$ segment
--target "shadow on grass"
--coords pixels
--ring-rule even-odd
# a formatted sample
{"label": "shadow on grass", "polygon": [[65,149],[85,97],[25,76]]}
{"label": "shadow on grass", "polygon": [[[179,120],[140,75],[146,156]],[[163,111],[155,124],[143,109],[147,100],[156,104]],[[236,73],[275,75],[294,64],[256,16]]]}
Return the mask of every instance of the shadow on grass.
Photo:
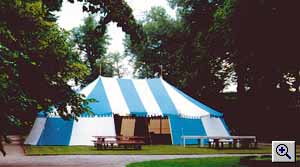
{"label": "shadow on grass", "polygon": [[256,157],[252,156],[254,157],[226,157],[204,158],[190,158],[192,159],[186,158],[181,159],[165,160],[158,160],[141,162],[133,163],[126,166],[129,167],[158,167],[156,166],[163,167],[272,167],[283,166],[288,167],[295,166],[299,166],[300,162],[294,163],[273,163],[271,162],[271,158],[270,156],[266,156]]}
{"label": "shadow on grass", "polygon": [[[300,161],[298,161],[295,163],[272,163],[272,159],[271,156],[262,156],[258,157],[242,157],[240,160],[240,165],[243,166],[243,165],[249,167],[275,167],[279,166],[279,167],[283,166],[288,167],[296,166],[300,166]],[[299,159],[299,157],[296,158]]]}

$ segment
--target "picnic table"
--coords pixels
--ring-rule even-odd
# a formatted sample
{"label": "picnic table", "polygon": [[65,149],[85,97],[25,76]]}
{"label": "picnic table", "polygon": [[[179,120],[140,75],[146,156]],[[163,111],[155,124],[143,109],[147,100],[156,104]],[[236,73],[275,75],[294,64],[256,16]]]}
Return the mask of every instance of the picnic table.
{"label": "picnic table", "polygon": [[256,137],[254,136],[181,136],[181,137],[183,141],[183,146],[186,147],[186,140],[193,139],[198,139],[199,141],[199,143],[202,147],[204,144],[204,140],[207,139],[209,148],[215,148],[219,149],[220,148],[224,148],[224,143],[228,143],[229,148],[238,148],[238,145],[240,145],[240,148],[257,148],[257,144]]}
{"label": "picnic table", "polygon": [[139,150],[141,149],[143,144],[145,144],[144,139],[144,137],[138,136],[92,136],[97,140],[93,140],[94,144],[94,145],[98,150],[101,149],[105,149],[122,148],[127,149],[131,148]]}

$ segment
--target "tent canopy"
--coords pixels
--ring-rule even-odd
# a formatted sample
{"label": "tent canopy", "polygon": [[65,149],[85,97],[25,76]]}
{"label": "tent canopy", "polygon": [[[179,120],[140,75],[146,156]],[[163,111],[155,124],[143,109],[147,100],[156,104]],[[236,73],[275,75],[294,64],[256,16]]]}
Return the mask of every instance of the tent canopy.
{"label": "tent canopy", "polygon": [[161,78],[147,79],[122,79],[103,77],[99,76],[96,80],[81,90],[79,93],[84,94],[88,98],[92,98],[96,100],[96,102],[89,105],[96,116],[110,116],[114,114],[122,116],[145,116],[149,117],[154,116],[178,116],[186,118],[199,118],[207,116],[218,117],[222,117],[223,114],[199,102],[176,88],[169,84]]}
{"label": "tent canopy", "polygon": [[[131,116],[135,119],[135,124],[126,122],[125,117],[122,118],[122,125],[131,130],[142,127],[141,121],[136,121],[141,119],[133,116],[148,117],[163,117],[168,118],[168,123],[172,144],[181,144],[181,135],[206,135],[211,136],[230,135],[222,114],[196,100],[169,84],[161,78],[149,79],[120,79],[103,77],[99,76],[98,78],[79,92],[87,98],[92,98],[96,100],[95,104],[90,102],[89,106],[96,117],[91,117],[85,113],[79,117],[77,121],[72,120],[66,121],[59,117],[55,112],[55,110],[47,115],[40,113],[37,118],[31,131],[24,144],[37,145],[93,145],[93,136],[117,136],[114,115],[124,116]],[[191,144],[197,143],[196,139],[190,143]],[[127,136],[130,133],[126,132]],[[132,131],[131,134],[136,132]]]}

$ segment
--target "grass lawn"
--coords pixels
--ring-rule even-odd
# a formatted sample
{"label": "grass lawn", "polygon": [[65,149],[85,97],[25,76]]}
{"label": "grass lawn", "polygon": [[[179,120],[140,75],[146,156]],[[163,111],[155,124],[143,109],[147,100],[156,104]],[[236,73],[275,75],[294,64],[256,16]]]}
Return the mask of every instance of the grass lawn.
{"label": "grass lawn", "polygon": [[[264,161],[267,160],[271,161],[272,159],[272,157],[270,156],[257,156],[259,157],[255,157],[254,160],[260,161],[260,160]],[[300,160],[300,156],[297,155],[296,158],[297,162],[298,161]]]}
{"label": "grass lawn", "polygon": [[148,155],[157,155],[168,154],[172,155],[177,154],[249,154],[253,153],[260,154],[271,154],[271,146],[264,146],[257,149],[219,149],[221,150],[205,148],[191,147],[187,147],[185,148],[181,146],[169,145],[155,145],[151,146],[147,145],[142,147],[142,150],[97,150],[91,146],[25,146],[26,155],[102,155],[106,154],[125,155],[133,154]]}
{"label": "grass lawn", "polygon": [[222,157],[220,158],[208,158],[188,159],[183,159],[165,160],[153,161],[149,161],[134,163],[127,165],[127,167],[173,167],[240,167],[239,162],[240,164],[240,157]]}

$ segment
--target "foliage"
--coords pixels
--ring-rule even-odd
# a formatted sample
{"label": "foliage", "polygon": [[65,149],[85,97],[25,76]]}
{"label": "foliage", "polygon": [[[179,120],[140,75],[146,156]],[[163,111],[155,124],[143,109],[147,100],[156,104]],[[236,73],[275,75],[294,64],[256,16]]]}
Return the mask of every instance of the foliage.
{"label": "foliage", "polygon": [[[295,41],[299,35],[299,25],[292,20],[297,18],[293,11],[296,11],[297,2],[285,3],[277,0],[273,1],[268,0],[266,1],[251,1],[237,2],[236,7],[236,12],[233,13],[233,19],[234,23],[240,22],[240,25],[236,24],[232,25],[234,32],[234,38],[237,50],[236,60],[237,70],[238,71],[239,93],[241,104],[244,104],[246,100],[251,100],[261,109],[256,112],[261,114],[261,119],[257,120],[259,125],[264,125],[264,119],[268,117],[270,112],[272,112],[274,124],[278,121],[292,117],[299,117],[298,108],[291,109],[289,106],[293,106],[298,105],[299,95],[299,83],[300,79],[299,74],[299,60],[298,55],[299,51]],[[287,121],[285,125],[275,128],[266,127],[258,134],[265,136],[264,131],[269,130],[267,135],[280,136],[287,136],[285,129],[293,125]],[[299,135],[295,133],[291,136],[295,136],[299,139]],[[255,131],[248,127],[249,131]],[[282,131],[278,132],[279,127]],[[289,132],[289,136],[293,132]],[[244,116],[249,116],[249,113]]]}
{"label": "foliage", "polygon": [[[202,4],[206,1],[184,1],[186,2],[173,1],[172,4],[177,8],[179,15],[177,18],[173,18],[168,15],[164,9],[160,7],[151,9],[144,20],[142,21],[145,38],[144,43],[140,46],[132,45],[130,40],[126,39],[127,54],[132,56],[135,63],[135,68],[140,77],[152,77],[159,74],[161,65],[163,68],[163,77],[170,82],[182,88],[188,93],[196,98],[200,97],[203,101],[214,105],[218,103],[216,100],[219,94],[228,83],[227,81],[230,77],[230,72],[232,72],[232,64],[226,59],[220,55],[212,52],[218,46],[210,45],[212,33],[214,16],[216,8],[216,2]],[[204,13],[200,11],[205,11]]]}
{"label": "foliage", "polygon": [[[121,27],[123,31],[129,35],[134,44],[140,43],[143,39],[143,31],[142,31],[140,26],[136,21],[132,13],[132,9],[130,7],[125,1],[126,0],[116,0],[112,1],[106,0],[97,0],[99,1],[91,0],[78,0],[76,1],[83,2],[83,11],[88,12],[92,14],[96,14],[100,17],[99,20],[98,24],[96,28],[96,32],[100,34],[97,36],[102,36],[104,35],[106,31],[106,27],[108,23],[113,22],[117,23],[117,26]],[[69,2],[74,3],[75,0],[68,0]]]}
{"label": "foliage", "polygon": [[[167,72],[171,72],[171,65],[169,60],[170,52],[174,49],[172,49],[171,45],[176,45],[176,41],[173,42],[170,38],[174,38],[175,32],[180,29],[180,22],[177,22],[168,15],[167,14],[164,8],[159,7],[157,8],[152,8],[148,14],[143,22],[143,29],[146,38],[144,43],[141,43],[142,46],[134,46],[128,38],[126,39],[127,51],[129,54],[131,53],[135,63],[135,68],[140,78],[141,77],[150,77],[155,75],[160,70],[159,66],[162,65]],[[172,60],[176,60],[175,55]],[[173,44],[169,44],[170,41]],[[141,47],[144,50],[140,50]]]}
{"label": "foliage", "polygon": [[[52,107],[57,107],[60,116],[64,118],[75,118],[84,112],[89,112],[87,104],[93,100],[84,100],[82,95],[77,94],[73,91],[68,83],[72,81],[79,83],[84,82],[87,75],[94,74],[97,67],[93,68],[90,66],[95,66],[96,58],[88,63],[83,62],[79,55],[80,53],[72,50],[78,44],[68,38],[69,34],[58,28],[55,22],[56,18],[53,12],[59,10],[62,4],[62,0],[55,0],[51,1],[41,0],[15,0],[11,1],[5,0],[0,2],[0,70],[0,89],[1,93],[0,97],[1,115],[1,131],[11,122],[16,125],[28,125],[28,121],[33,119],[38,111],[50,112]],[[111,1],[77,0],[85,3],[82,10],[91,13],[98,13],[100,18],[98,24],[90,20],[95,30],[93,35],[97,37],[101,37],[105,36],[106,26],[111,21],[117,22],[118,26],[122,27],[124,31],[131,35],[132,41],[140,41],[142,34],[139,30],[139,25],[135,22],[131,9],[125,1]],[[105,45],[101,45],[95,52],[105,52]],[[72,112],[68,112],[67,105],[71,108]],[[90,71],[91,67],[93,71]],[[73,2],[73,0],[68,1]]]}
{"label": "foliage", "polygon": [[[287,3],[277,0],[248,0],[244,1],[228,0],[169,0],[172,7],[177,10],[177,18],[173,19],[161,8],[152,9],[142,23],[145,34],[145,41],[143,45],[132,45],[130,40],[126,39],[127,54],[132,56],[135,63],[135,68],[141,77],[152,77],[159,73],[161,64],[163,66],[165,79],[182,88],[191,95],[215,107],[222,108],[226,114],[231,116],[234,121],[233,127],[236,127],[238,135],[249,134],[265,138],[277,136],[289,136],[292,132],[283,130],[293,126],[292,121],[288,121],[283,125],[278,124],[284,114],[289,119],[295,119],[299,117],[300,78],[299,71],[298,50],[296,41],[299,35],[299,26],[295,21],[297,16],[294,12],[297,6],[296,2]],[[220,98],[220,92],[229,82],[238,82],[238,97],[236,101],[231,102],[232,108],[224,108],[225,103]],[[265,125],[265,121],[270,118],[272,114],[272,121],[277,127]],[[252,126],[255,119],[257,126]],[[299,134],[293,133],[298,138]]]}
{"label": "foliage", "polygon": [[[296,37],[299,33],[297,26],[292,20],[297,18],[292,11],[296,10],[295,7],[296,3],[289,3],[287,4],[280,1],[268,1],[251,1],[237,2],[235,11],[233,14],[233,22],[232,26],[234,31],[235,46],[237,50],[236,60],[237,70],[241,71],[240,77],[241,83],[241,92],[245,93],[246,86],[248,88],[248,92],[263,94],[271,94],[277,92],[281,89],[288,92],[291,87],[287,85],[287,78],[294,77],[299,78],[299,66],[297,53],[298,49],[295,43]],[[297,89],[298,83],[293,81],[292,87]]]}
{"label": "foliage", "polygon": [[113,76],[118,76],[118,78],[121,78],[124,74],[126,71],[123,61],[125,61],[126,56],[122,54],[121,54],[118,52],[111,52],[106,55],[106,60],[108,64],[112,67]]}
{"label": "foliage", "polygon": [[[82,64],[78,58],[78,54],[72,52],[70,44],[68,42],[68,34],[62,30],[53,22],[48,20],[47,12],[49,9],[39,0],[24,1],[18,0],[12,1],[8,0],[0,1],[0,81],[0,90],[1,94],[0,99],[0,109],[1,107],[0,117],[4,119],[1,122],[1,131],[11,123],[21,125],[33,119],[38,111],[50,112],[50,107],[56,107],[63,118],[73,118],[88,110],[87,105],[88,101],[84,100],[82,95],[75,93],[68,84],[71,77],[81,81],[86,76],[86,67]],[[72,112],[67,111],[67,106],[71,106]]]}
{"label": "foliage", "polygon": [[[76,47],[79,51],[81,56],[83,56],[85,60],[85,64],[89,67],[90,74],[83,82],[83,84],[87,84],[96,79],[99,75],[100,68],[98,64],[97,65],[97,60],[103,59],[105,54],[106,54],[109,37],[105,32],[102,36],[102,34],[97,33],[96,29],[97,25],[96,18],[92,15],[91,15],[84,19],[84,24],[79,27],[72,30],[72,39],[75,44],[75,49]],[[101,66],[102,75],[107,76],[111,76],[111,72],[104,70],[104,64],[102,68]]]}
{"label": "foliage", "polygon": [[[136,21],[132,13],[132,10],[124,0],[109,1],[105,0],[101,0],[97,1],[93,0],[78,0],[79,2],[83,2],[83,11],[88,12],[95,15],[95,16],[99,17],[98,23],[94,22],[91,25],[93,24],[93,35],[95,38],[102,38],[104,41],[107,25],[108,23],[112,22],[116,22],[117,26],[121,27],[124,32],[127,33],[129,38],[131,39],[132,45],[136,46],[142,43],[144,39],[144,35],[140,25]],[[93,70],[97,65],[95,64],[97,59],[97,62],[108,62],[108,60],[102,60],[104,55],[105,49],[100,52],[102,54],[102,58],[97,53],[92,59],[89,63],[92,70],[91,75],[84,83],[87,83],[95,78],[99,74],[99,70]],[[112,68],[111,64],[102,64],[101,67],[105,68],[101,70],[104,74],[102,75],[109,76],[112,74]],[[105,42],[102,40],[102,49],[105,45]],[[69,0],[69,2],[74,3],[74,0]],[[78,39],[76,43],[81,43]],[[105,74],[106,70],[109,73]],[[96,46],[94,50],[97,50]],[[117,74],[121,74],[118,71]],[[99,68],[99,63],[98,66]]]}
{"label": "foliage", "polygon": [[96,63],[98,68],[102,67],[101,68],[101,75],[104,76],[112,77],[113,76],[118,76],[119,78],[123,76],[124,68],[123,64],[122,66],[122,61],[124,60],[124,56],[122,55],[118,52],[110,52],[104,55],[103,55],[101,59],[98,59]]}
{"label": "foliage", "polygon": [[[68,83],[71,79],[80,83],[89,73],[91,66],[95,66],[96,58],[88,63],[84,63],[77,52],[72,51],[76,44],[68,38],[69,34],[58,28],[54,21],[56,20],[55,16],[52,12],[60,10],[62,4],[62,0],[45,1],[43,0],[15,0],[11,1],[5,0],[0,2],[0,58],[1,67],[0,78],[1,82],[0,86],[1,94],[0,98],[1,112],[1,118],[7,122],[11,121],[20,125],[35,117],[37,111],[41,111],[50,112],[51,107],[56,107],[63,118],[75,118],[84,112],[88,111],[87,103],[91,100],[83,100],[83,96],[76,93],[72,90]],[[131,9],[124,0],[111,1],[77,0],[85,3],[82,10],[90,13],[99,14],[100,20],[97,24],[90,20],[92,25],[96,29],[93,35],[100,37],[105,36],[106,26],[111,21],[117,22],[118,26],[122,27],[124,31],[131,35],[132,41],[140,41],[142,34],[139,30],[139,25],[135,22]],[[106,45],[99,45],[104,47],[97,48],[96,52],[104,52]],[[1,121],[1,130],[7,124]],[[71,114],[67,109],[67,105],[72,109]],[[91,74],[95,73],[96,68],[92,68]]]}
{"label": "foliage", "polygon": [[[279,1],[253,1],[249,0],[243,1],[229,0],[225,0],[223,4],[218,7],[214,16],[214,24],[210,30],[209,45],[214,46],[211,50],[212,55],[219,55],[228,62],[233,64],[236,80],[238,84],[238,97],[234,107],[235,112],[234,117],[240,118],[235,120],[235,126],[239,127],[238,134],[254,134],[261,137],[274,140],[274,136],[297,136],[299,139],[299,135],[290,131],[285,131],[286,128],[292,127],[292,121],[285,121],[285,125],[279,125],[277,122],[282,120],[284,114],[288,118],[299,116],[297,105],[299,104],[299,66],[297,54],[299,52],[294,42],[299,34],[297,29],[298,25],[291,20],[296,19],[294,14],[296,3],[286,3]],[[265,121],[271,117],[270,124],[274,124],[274,126],[266,126]],[[254,119],[256,126],[252,126]]]}

